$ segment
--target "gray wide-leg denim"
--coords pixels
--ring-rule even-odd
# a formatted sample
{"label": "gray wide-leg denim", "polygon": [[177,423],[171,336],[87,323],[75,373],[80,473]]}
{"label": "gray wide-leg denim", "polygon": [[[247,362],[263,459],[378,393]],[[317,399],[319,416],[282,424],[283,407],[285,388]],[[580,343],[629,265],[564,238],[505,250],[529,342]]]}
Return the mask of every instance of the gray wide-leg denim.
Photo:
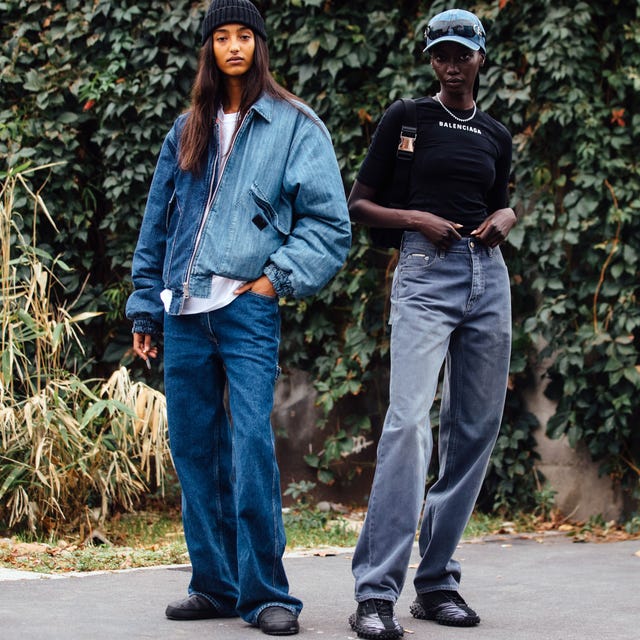
{"label": "gray wide-leg denim", "polygon": [[[460,565],[452,557],[477,500],[500,425],[506,392],[511,342],[510,290],[508,273],[500,249],[491,249],[470,237],[459,240],[447,252],[438,249],[420,233],[405,232],[391,293],[391,365],[390,402],[378,448],[376,470],[366,518],[353,559],[356,601],[360,602],[372,597],[396,601],[403,587],[420,514],[425,503],[419,542],[421,559],[414,582],[418,594],[440,589],[457,590],[461,576]],[[439,429],[439,476],[425,497],[425,486],[433,445],[429,415],[443,361],[445,365]]]}

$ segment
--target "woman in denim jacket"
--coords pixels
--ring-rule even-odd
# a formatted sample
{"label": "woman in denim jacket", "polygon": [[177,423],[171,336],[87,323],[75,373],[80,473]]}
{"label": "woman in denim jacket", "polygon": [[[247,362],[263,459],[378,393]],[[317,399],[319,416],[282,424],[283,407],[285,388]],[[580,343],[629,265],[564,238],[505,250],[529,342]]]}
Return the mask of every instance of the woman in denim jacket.
{"label": "woman in denim jacket", "polygon": [[[188,597],[167,606],[166,615],[174,620],[240,616],[269,635],[297,634],[301,602],[290,594],[282,562],[285,540],[281,511],[280,485],[270,418],[277,375],[280,324],[278,297],[313,295],[340,269],[350,246],[350,224],[342,182],[329,134],[316,115],[276,83],[269,72],[265,23],[249,0],[213,0],[202,25],[202,49],[189,112],[179,117],[164,141],[153,179],[133,263],[134,290],[127,304],[127,315],[133,322],[133,349],[147,363],[158,354],[152,340],[164,332],[165,385],[171,451],[182,489],[184,530],[193,569]],[[226,384],[231,417],[226,414],[223,398]]]}

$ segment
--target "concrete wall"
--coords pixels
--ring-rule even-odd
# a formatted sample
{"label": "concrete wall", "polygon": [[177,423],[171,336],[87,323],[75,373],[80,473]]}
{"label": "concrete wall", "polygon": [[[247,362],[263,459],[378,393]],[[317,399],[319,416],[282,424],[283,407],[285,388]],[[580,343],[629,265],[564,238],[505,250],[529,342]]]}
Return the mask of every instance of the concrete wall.
{"label": "concrete wall", "polygon": [[602,515],[606,521],[621,519],[624,513],[624,505],[621,492],[615,488],[609,477],[599,475],[597,463],[593,462],[585,446],[579,444],[576,449],[572,449],[565,438],[554,440],[546,436],[546,424],[555,411],[555,404],[544,395],[546,383],[540,370],[537,383],[526,395],[527,408],[539,419],[540,427],[536,433],[537,449],[541,458],[537,466],[551,488],[557,492],[555,498],[557,508],[569,519],[583,521],[593,516]]}
{"label": "concrete wall", "polygon": [[[304,480],[317,483],[313,493],[317,502],[321,500],[355,506],[362,506],[367,504],[375,466],[375,448],[372,444],[356,456],[350,457],[350,463],[356,462],[358,471],[353,479],[347,479],[340,466],[336,467],[336,471],[340,476],[340,481],[330,486],[318,481],[315,470],[305,463],[303,457],[309,453],[319,453],[332,427],[328,426],[326,431],[319,429],[317,425],[322,411],[315,405],[317,396],[309,375],[303,371],[291,370],[281,376],[276,385],[274,410],[272,416],[273,427],[276,434],[276,448],[281,474],[281,485],[283,493],[291,482],[299,483]],[[283,503],[288,504],[292,501],[285,497]],[[377,434],[373,434],[371,440],[377,440]],[[362,411],[369,411],[366,407]]]}

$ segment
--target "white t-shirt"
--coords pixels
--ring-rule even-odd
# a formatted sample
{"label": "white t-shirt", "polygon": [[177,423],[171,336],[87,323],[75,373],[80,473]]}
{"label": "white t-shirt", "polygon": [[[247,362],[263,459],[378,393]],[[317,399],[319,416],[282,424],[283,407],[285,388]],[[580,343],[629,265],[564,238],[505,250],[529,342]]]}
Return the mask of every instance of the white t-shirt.
{"label": "white t-shirt", "polygon": [[[234,291],[246,282],[218,276],[213,274],[212,279],[210,296],[206,298],[191,297],[186,299],[181,314],[192,314],[209,312],[223,307],[231,303],[237,297]],[[225,114],[221,107],[218,113],[218,121],[220,125],[220,145],[221,163],[218,175],[220,176],[225,166],[235,131],[239,113]],[[161,292],[160,297],[164,304],[167,313],[172,299],[172,293],[168,288]]]}

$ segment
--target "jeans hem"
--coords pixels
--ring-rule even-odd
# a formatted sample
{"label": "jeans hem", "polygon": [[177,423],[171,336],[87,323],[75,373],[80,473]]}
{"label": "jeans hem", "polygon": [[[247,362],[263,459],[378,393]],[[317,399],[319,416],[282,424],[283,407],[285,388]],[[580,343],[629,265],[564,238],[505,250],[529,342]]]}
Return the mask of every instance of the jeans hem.
{"label": "jeans hem", "polygon": [[196,590],[190,590],[188,591],[189,595],[197,595],[206,598],[216,609],[221,615],[228,615],[233,614],[233,616],[237,616],[238,614],[235,608],[231,609],[222,605],[217,599],[206,593]]}
{"label": "jeans hem", "polygon": [[271,603],[266,603],[257,608],[254,613],[245,620],[254,626],[259,626],[258,619],[261,613],[266,609],[272,607],[278,607],[283,608],[289,611],[298,617],[300,613],[300,610],[293,606],[278,602],[269,602]]}
{"label": "jeans hem", "polygon": [[383,600],[391,602],[394,604],[397,602],[397,597],[393,596],[389,596],[388,594],[379,594],[374,593],[370,594],[364,595],[359,595],[355,597],[356,602],[359,603],[365,602],[367,600],[372,599]]}

